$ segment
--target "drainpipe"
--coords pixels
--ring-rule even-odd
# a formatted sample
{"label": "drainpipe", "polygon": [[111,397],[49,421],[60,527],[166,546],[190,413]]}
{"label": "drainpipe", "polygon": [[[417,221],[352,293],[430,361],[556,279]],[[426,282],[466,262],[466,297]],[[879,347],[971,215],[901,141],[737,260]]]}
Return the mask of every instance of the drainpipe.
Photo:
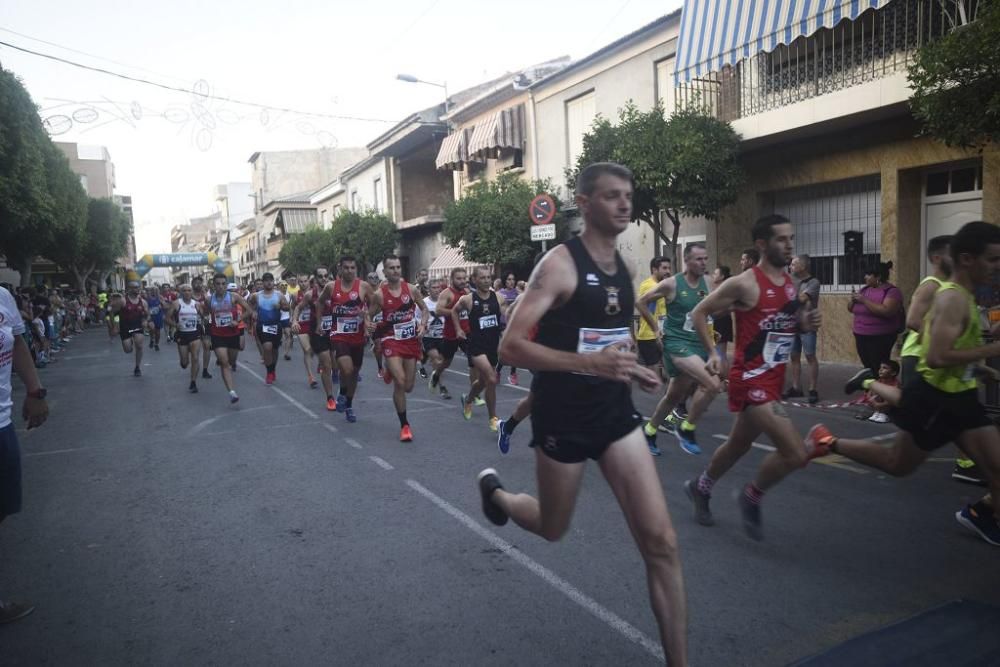
{"label": "drainpipe", "polygon": [[533,90],[529,87],[529,123],[532,140],[532,180],[538,180],[539,176],[538,143],[538,137],[536,121],[536,113],[535,100]]}

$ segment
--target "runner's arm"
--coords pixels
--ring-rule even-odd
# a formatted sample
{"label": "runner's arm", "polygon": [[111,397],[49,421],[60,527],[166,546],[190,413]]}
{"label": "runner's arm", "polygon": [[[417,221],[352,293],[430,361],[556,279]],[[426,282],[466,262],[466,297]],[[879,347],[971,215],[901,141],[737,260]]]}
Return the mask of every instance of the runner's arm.
{"label": "runner's arm", "polygon": [[910,306],[907,313],[906,326],[907,328],[920,334],[923,327],[923,321],[930,308],[933,303],[935,294],[938,288],[938,284],[933,281],[927,281],[918,287],[913,295]]}
{"label": "runner's arm", "polygon": [[467,336],[461,327],[459,316],[459,312],[464,308],[467,310],[471,307],[471,303],[468,305],[464,305],[467,300],[471,302],[471,295],[464,295],[458,299],[453,308],[448,309],[450,315],[449,315],[455,327],[456,335],[459,339],[466,339]]}
{"label": "runner's arm", "polygon": [[257,313],[256,308],[256,295],[251,295],[250,299],[254,303],[250,303],[241,296],[233,292],[232,297],[234,303],[243,307],[243,315],[241,319],[245,321],[249,320],[251,314],[255,317]]}
{"label": "runner's arm", "polygon": [[950,289],[936,293],[933,303],[934,313],[929,332],[930,338],[926,361],[929,368],[941,368],[973,364],[981,360],[1000,355],[1000,341],[961,350],[952,349],[954,344],[961,334],[970,315],[966,298],[956,290]]}
{"label": "runner's arm", "polygon": [[[418,325],[418,329],[417,333],[418,337],[423,335],[427,327],[429,311],[422,297],[413,300],[421,312],[421,317]],[[411,294],[420,294],[419,286],[415,285],[410,285]]]}
{"label": "runner's arm", "polygon": [[[447,296],[442,292],[438,300],[435,311],[435,314],[441,317],[450,317],[454,307],[451,303],[452,294],[449,289]],[[448,303],[443,303],[447,297]]]}
{"label": "runner's arm", "polygon": [[709,293],[691,312],[691,318],[693,327],[709,356],[708,367],[713,374],[718,372],[720,360],[716,348],[714,338],[709,330],[707,317],[713,313],[728,311],[749,301],[748,297],[751,281],[755,280],[753,273],[748,271],[724,282],[715,290]]}

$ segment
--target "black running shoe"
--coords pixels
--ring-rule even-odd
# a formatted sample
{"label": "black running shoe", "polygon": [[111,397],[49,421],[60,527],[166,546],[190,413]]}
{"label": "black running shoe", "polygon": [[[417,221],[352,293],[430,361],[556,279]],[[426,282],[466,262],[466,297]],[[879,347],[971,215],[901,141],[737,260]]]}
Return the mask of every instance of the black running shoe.
{"label": "black running shoe", "polygon": [[421,365],[418,369],[419,376],[423,379],[427,379],[427,373],[424,367]]}
{"label": "black running shoe", "polygon": [[965,483],[986,487],[988,486],[980,471],[979,467],[972,461],[964,459],[957,460],[951,476],[954,480]]}
{"label": "black running shoe", "polygon": [[207,369],[203,369],[202,374],[202,378],[205,379],[212,379],[213,376],[209,373]]}
{"label": "black running shoe", "polygon": [[714,525],[714,521],[709,504],[711,498],[711,494],[703,494],[698,488],[698,479],[689,480],[684,483],[684,491],[693,504],[697,523],[706,526],[710,526]]}
{"label": "black running shoe", "polygon": [[487,468],[480,472],[477,479],[479,489],[482,500],[483,512],[490,522],[498,526],[502,526],[506,524],[508,520],[508,515],[497,505],[492,500],[492,496],[496,490],[503,488],[495,470],[491,468]]}
{"label": "black running shoe", "polygon": [[864,368],[850,378],[845,385],[844,390],[845,394],[850,394],[864,390],[863,382],[869,379],[874,379],[874,373],[869,368]]}
{"label": "black running shoe", "polygon": [[739,491],[737,500],[742,514],[743,526],[748,536],[755,541],[761,541],[763,537],[760,505],[752,503],[747,496],[745,489]]}
{"label": "black running shoe", "polygon": [[189,392],[192,393],[198,393],[198,389],[195,381],[191,381],[189,387]]}
{"label": "black running shoe", "polygon": [[442,384],[443,385],[439,385],[439,393],[441,398],[450,400],[451,396],[446,387]]}
{"label": "black running shoe", "polygon": [[818,404],[819,400],[818,392],[815,390],[810,390],[808,393],[808,404],[813,405]]}
{"label": "black running shoe", "polygon": [[136,377],[140,377],[141,375],[141,371],[139,367],[135,367],[134,370],[133,375]]}

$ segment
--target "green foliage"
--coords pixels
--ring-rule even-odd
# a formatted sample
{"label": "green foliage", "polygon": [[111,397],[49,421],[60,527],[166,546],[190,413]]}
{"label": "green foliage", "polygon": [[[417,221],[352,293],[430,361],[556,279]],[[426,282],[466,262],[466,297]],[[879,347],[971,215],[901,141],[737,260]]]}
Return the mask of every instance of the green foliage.
{"label": "green foliage", "polygon": [[[554,191],[550,181],[526,181],[511,173],[503,173],[495,181],[479,181],[469,188],[461,199],[448,204],[444,212],[445,220],[442,230],[446,241],[453,246],[462,245],[464,256],[473,262],[488,264],[528,264],[541,247],[530,240],[531,221],[529,211],[531,200],[537,195]],[[561,204],[556,200],[557,212]]]}
{"label": "green foliage", "polygon": [[394,253],[398,243],[398,229],[388,216],[371,210],[359,212],[342,210],[335,219],[330,230],[334,246],[337,250],[335,256],[331,258],[331,265],[337,261],[339,255],[346,254],[352,255],[357,258],[359,272],[371,270],[388,255]]}
{"label": "green foliage", "polygon": [[[660,103],[645,113],[630,102],[620,111],[617,126],[599,115],[583,141],[583,150],[574,168],[566,172],[569,190],[574,191],[578,174],[589,163],[607,161],[616,162],[631,168],[635,178],[633,201],[635,219],[645,221],[665,243],[675,247],[681,216],[702,216],[713,220],[722,208],[734,202],[744,179],[742,170],[738,163],[739,137],[729,124],[718,120],[697,109],[680,110],[667,118]],[[672,239],[666,236],[660,210],[673,224]]]}
{"label": "green foliage", "polygon": [[279,262],[287,269],[299,274],[310,274],[319,264],[333,268],[341,255],[351,255],[357,258],[360,273],[372,269],[386,256],[393,253],[397,244],[397,231],[395,225],[387,216],[371,211],[358,212],[342,211],[334,221],[331,229],[325,230],[315,226],[307,229],[304,233],[293,235],[287,239],[279,254]]}
{"label": "green foliage", "polygon": [[52,144],[42,126],[35,105],[19,80],[11,73],[0,69],[0,222],[0,253],[4,254],[9,264],[25,274],[29,268],[32,260],[45,246],[48,235],[46,223],[54,217],[45,171],[46,146]]}
{"label": "green foliage", "polygon": [[1000,138],[1000,2],[979,2],[976,20],[928,43],[918,50],[908,72],[908,78],[913,91],[910,103],[914,116],[922,122],[924,134],[935,137],[950,146],[979,148]]}

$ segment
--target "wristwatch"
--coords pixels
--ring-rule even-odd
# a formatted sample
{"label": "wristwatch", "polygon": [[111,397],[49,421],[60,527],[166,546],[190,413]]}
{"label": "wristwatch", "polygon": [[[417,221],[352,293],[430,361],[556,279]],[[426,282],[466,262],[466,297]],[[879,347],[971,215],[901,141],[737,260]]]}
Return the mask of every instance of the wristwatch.
{"label": "wristwatch", "polygon": [[47,388],[40,388],[34,391],[27,392],[27,396],[35,399],[44,400],[47,395]]}

